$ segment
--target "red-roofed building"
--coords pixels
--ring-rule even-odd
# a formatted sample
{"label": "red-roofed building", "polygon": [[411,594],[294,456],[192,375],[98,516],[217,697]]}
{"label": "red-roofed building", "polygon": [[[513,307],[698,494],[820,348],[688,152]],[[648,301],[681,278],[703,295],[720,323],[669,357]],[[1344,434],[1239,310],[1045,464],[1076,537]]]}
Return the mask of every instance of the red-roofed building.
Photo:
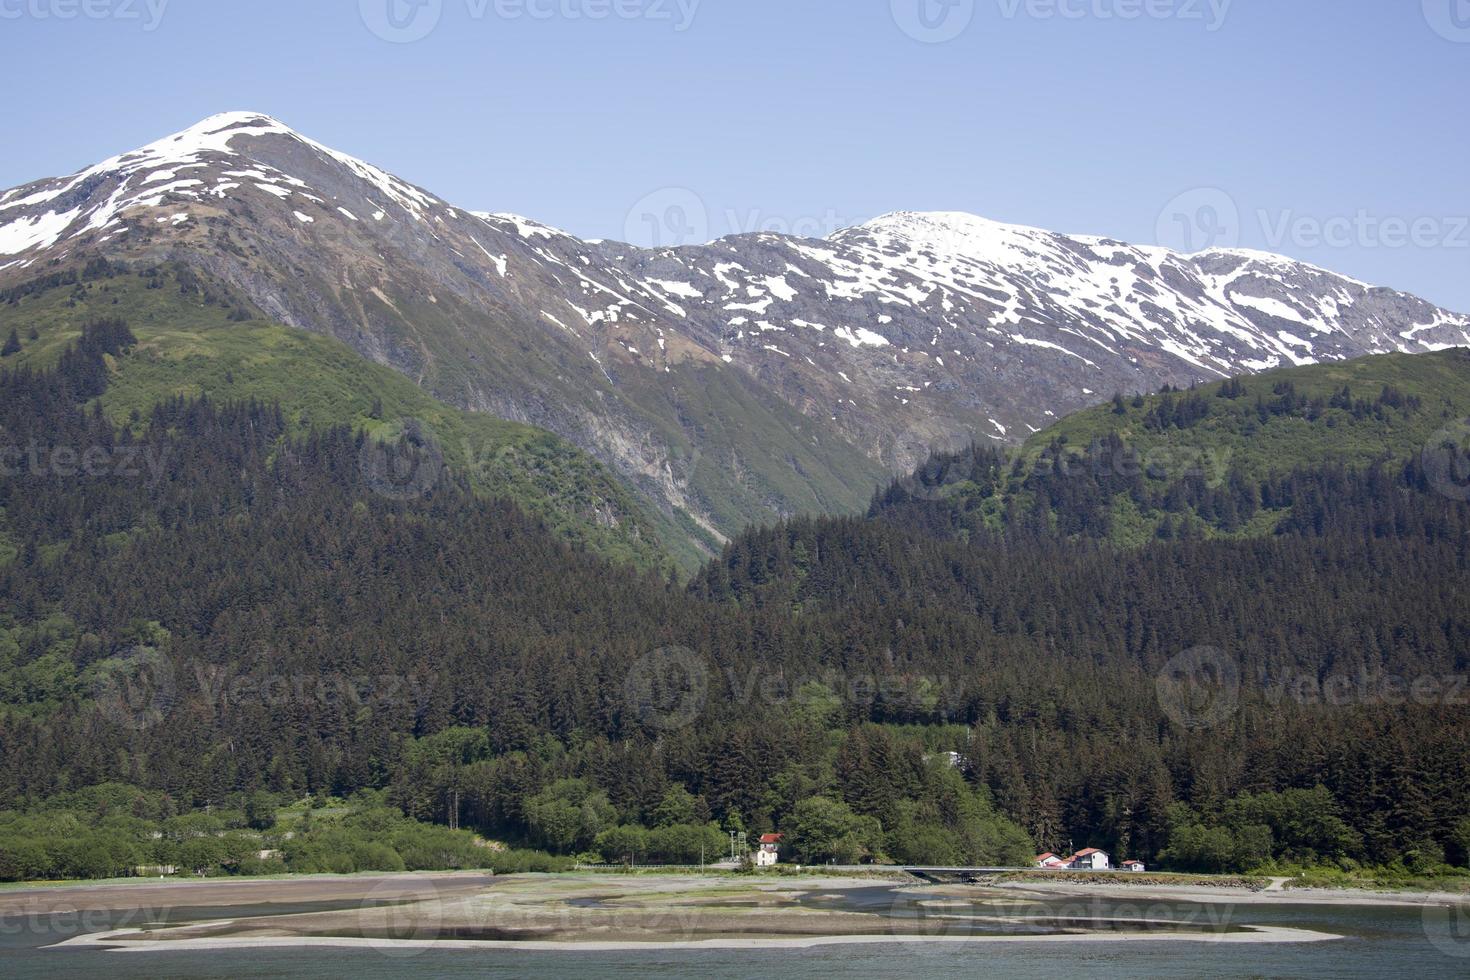
{"label": "red-roofed building", "polygon": [[1088,848],[1075,853],[1066,863],[1066,868],[1073,870],[1109,870],[1111,866],[1110,857],[1107,853],[1095,848]]}
{"label": "red-roofed building", "polygon": [[762,835],[759,840],[759,848],[756,854],[755,863],[757,867],[766,867],[775,866],[779,860],[779,846],[783,838],[783,834],[775,833]]}
{"label": "red-roofed building", "polygon": [[1048,852],[1035,857],[1035,866],[1039,868],[1050,869],[1059,869],[1065,867],[1066,863],[1062,858],[1052,852]]}

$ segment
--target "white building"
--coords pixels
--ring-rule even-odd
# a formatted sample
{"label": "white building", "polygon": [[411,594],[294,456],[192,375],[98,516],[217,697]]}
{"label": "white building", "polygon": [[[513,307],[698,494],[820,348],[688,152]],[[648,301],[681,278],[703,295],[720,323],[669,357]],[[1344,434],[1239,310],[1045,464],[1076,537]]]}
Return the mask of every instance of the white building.
{"label": "white building", "polygon": [[755,856],[755,863],[757,867],[772,867],[779,863],[779,845],[784,835],[772,833],[761,836],[758,849]]}
{"label": "white building", "polygon": [[1110,857],[1106,852],[1093,848],[1087,848],[1076,853],[1066,862],[1066,867],[1072,870],[1109,870],[1111,866]]}

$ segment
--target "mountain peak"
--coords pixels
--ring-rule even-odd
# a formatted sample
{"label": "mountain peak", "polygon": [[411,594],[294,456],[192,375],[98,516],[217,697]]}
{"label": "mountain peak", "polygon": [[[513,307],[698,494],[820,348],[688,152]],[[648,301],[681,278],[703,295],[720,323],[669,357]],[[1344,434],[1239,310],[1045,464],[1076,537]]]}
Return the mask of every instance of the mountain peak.
{"label": "mountain peak", "polygon": [[237,110],[215,114],[205,118],[190,129],[206,129],[215,130],[238,125],[263,123],[284,128],[284,124],[268,114],[249,110]]}
{"label": "mountain peak", "polygon": [[861,228],[895,231],[935,233],[940,232],[976,234],[987,234],[999,231],[1018,233],[1051,234],[1043,229],[1001,222],[967,212],[955,211],[923,211],[901,210],[881,215],[863,224]]}
{"label": "mountain peak", "polygon": [[[712,245],[657,249],[593,245],[521,215],[460,209],[376,167],[315,142],[262,112],[232,111],[209,117],[178,133],[74,175],[0,192],[0,285],[15,283],[33,267],[99,255],[145,268],[166,259],[190,263],[276,321],[332,334],[458,404],[547,427],[591,450],[654,498],[665,513],[683,513],[714,542],[744,524],[842,501],[861,503],[884,468],[907,471],[934,451],[989,440],[1015,443],[1066,412],[1127,392],[1384,351],[1422,351],[1470,343],[1470,319],[1388,290],[1373,290],[1285,259],[1235,251],[1189,255],[1105,238],[1059,234],[954,211],[899,211],[829,236],[734,235]],[[737,411],[739,424],[711,435],[701,420]]]}
{"label": "mountain peak", "polygon": [[1000,222],[967,212],[951,211],[920,212],[916,211],[897,211],[882,215],[859,226],[857,230],[922,242],[953,251],[972,251],[978,246],[992,245],[1010,240],[1054,236],[1052,232],[1034,227]]}
{"label": "mountain peak", "polygon": [[240,136],[296,135],[290,128],[269,116],[260,113],[237,111],[213,115],[179,132],[104,162],[83,173],[90,173],[140,161],[165,161],[187,163],[198,162],[199,155],[208,152],[231,154],[231,142]]}
{"label": "mountain peak", "polygon": [[854,233],[874,239],[890,249],[926,251],[950,257],[999,265],[1028,264],[1038,252],[1053,251],[1065,237],[1043,229],[1001,222],[964,212],[950,211],[927,212],[900,211],[883,215],[838,236],[846,239]]}

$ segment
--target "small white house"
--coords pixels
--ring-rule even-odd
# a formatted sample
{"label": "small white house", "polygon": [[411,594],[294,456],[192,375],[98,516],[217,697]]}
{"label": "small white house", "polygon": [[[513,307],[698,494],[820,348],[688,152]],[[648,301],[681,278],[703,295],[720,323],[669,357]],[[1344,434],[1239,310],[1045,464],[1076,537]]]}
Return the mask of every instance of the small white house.
{"label": "small white house", "polygon": [[1066,867],[1072,870],[1109,870],[1111,866],[1110,857],[1107,853],[1095,848],[1088,848],[1078,852],[1066,863]]}
{"label": "small white house", "polygon": [[1144,863],[1140,861],[1124,860],[1119,866],[1121,870],[1132,872],[1142,872],[1146,871],[1146,867]]}
{"label": "small white house", "polygon": [[755,863],[757,867],[771,867],[777,865],[779,860],[779,845],[784,835],[774,833],[762,835],[759,841],[759,847],[755,856]]}
{"label": "small white house", "polygon": [[1066,866],[1065,860],[1053,853],[1049,852],[1036,856],[1034,862],[1036,867],[1044,869],[1060,869]]}

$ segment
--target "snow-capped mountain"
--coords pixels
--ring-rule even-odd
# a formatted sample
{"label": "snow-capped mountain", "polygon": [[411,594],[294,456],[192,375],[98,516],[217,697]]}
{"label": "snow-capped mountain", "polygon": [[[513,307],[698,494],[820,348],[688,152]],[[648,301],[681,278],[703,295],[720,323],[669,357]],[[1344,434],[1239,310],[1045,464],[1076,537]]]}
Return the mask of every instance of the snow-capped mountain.
{"label": "snow-capped mountain", "polygon": [[522,217],[462,210],[369,164],[320,145],[262,114],[232,112],[65,178],[38,182],[0,194],[0,286],[32,277],[56,260],[182,261],[239,289],[275,320],[336,336],[450,401],[551,429],[598,454],[667,509],[685,515],[714,539],[748,521],[803,510],[829,510],[859,505],[883,470],[905,471],[929,452],[978,440],[1017,441],[1067,412],[1128,392],[1308,362],[1470,344],[1470,317],[1278,256],[1234,250],[1185,255],[1163,249],[1000,224],[966,214],[892,214],[816,241],[772,234],[735,236],[700,246],[655,250],[583,240]]}

